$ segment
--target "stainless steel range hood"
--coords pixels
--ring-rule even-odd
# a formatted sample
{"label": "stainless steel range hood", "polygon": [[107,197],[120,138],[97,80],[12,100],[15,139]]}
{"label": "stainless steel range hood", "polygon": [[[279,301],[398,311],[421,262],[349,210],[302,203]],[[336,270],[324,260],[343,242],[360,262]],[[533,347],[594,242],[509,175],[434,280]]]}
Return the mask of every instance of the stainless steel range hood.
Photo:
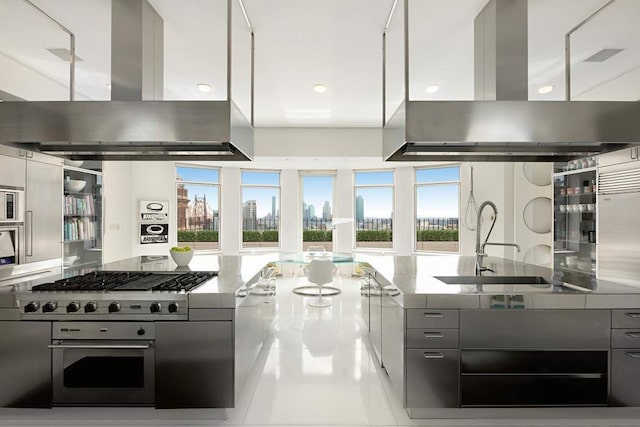
{"label": "stainless steel range hood", "polygon": [[252,119],[248,120],[232,101],[229,84],[228,101],[162,101],[163,75],[163,21],[146,0],[112,0],[112,101],[0,102],[0,143],[77,160],[251,160],[253,156],[253,134]]}
{"label": "stainless steel range hood", "polygon": [[563,161],[614,150],[640,143],[640,102],[528,101],[527,0],[491,0],[475,19],[475,101],[405,101],[384,126],[383,149],[384,160],[392,161]]}

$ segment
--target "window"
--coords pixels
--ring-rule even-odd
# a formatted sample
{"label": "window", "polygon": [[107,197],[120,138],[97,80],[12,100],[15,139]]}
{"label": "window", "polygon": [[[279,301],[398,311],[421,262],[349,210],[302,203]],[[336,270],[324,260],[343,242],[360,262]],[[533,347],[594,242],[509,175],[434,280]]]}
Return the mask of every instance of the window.
{"label": "window", "polygon": [[274,171],[241,171],[242,200],[242,249],[266,248],[279,248],[280,191],[280,172]]}
{"label": "window", "polygon": [[302,194],[302,207],[303,231],[302,236],[303,240],[302,245],[304,252],[311,246],[317,247],[321,246],[327,251],[333,251],[333,237],[334,205],[333,201],[334,193],[334,184],[335,172],[301,172]]}
{"label": "window", "polygon": [[455,252],[459,252],[459,204],[460,182],[460,166],[416,169],[415,181],[416,231],[416,251]]}
{"label": "window", "polygon": [[219,250],[220,210],[220,197],[219,170],[213,168],[186,166],[177,165],[176,169],[177,219],[177,236],[178,246],[189,246],[196,250]]}
{"label": "window", "polygon": [[391,249],[393,245],[392,233],[393,229],[393,205],[394,195],[393,191],[394,179],[393,171],[355,171],[355,207],[354,212],[355,248],[384,248]]}

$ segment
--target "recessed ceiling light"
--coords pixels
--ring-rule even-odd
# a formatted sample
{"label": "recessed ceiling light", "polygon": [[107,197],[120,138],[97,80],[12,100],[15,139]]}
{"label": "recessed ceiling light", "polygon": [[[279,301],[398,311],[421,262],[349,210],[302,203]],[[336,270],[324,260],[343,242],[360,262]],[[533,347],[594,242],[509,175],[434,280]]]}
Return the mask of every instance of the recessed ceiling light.
{"label": "recessed ceiling light", "polygon": [[327,90],[327,86],[323,84],[315,84],[317,85],[313,86],[313,90],[318,93],[323,93]]}
{"label": "recessed ceiling light", "polygon": [[440,87],[439,85],[431,85],[427,87],[426,90],[427,93],[431,94],[435,93],[439,91]]}
{"label": "recessed ceiling light", "polygon": [[200,83],[196,85],[198,89],[199,90],[206,93],[211,92],[213,88],[212,87],[211,85],[204,83]]}
{"label": "recessed ceiling light", "polygon": [[552,85],[546,85],[548,86],[543,86],[538,89],[538,93],[541,94],[546,94],[551,92],[554,90],[554,86]]}

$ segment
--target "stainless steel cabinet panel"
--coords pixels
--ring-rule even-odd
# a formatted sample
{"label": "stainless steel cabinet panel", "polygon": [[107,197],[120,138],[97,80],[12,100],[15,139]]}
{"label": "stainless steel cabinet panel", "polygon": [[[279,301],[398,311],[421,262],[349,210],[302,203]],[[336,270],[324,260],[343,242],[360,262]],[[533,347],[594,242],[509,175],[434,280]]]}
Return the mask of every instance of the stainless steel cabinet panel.
{"label": "stainless steel cabinet panel", "polygon": [[599,166],[607,166],[617,164],[632,162],[638,161],[638,147],[634,147],[630,148],[612,152],[599,155],[598,160]]}
{"label": "stainless steel cabinet panel", "polygon": [[155,400],[156,408],[234,408],[234,334],[232,321],[210,321],[208,322],[156,322],[156,376],[155,381],[156,387]]}
{"label": "stainless steel cabinet panel", "polygon": [[62,257],[62,230],[63,216],[61,207],[63,198],[62,190],[63,180],[63,171],[61,166],[53,164],[34,161],[26,161],[26,187],[25,191],[26,199],[25,231],[26,249],[26,262],[35,262]]}
{"label": "stainless steel cabinet panel", "polygon": [[51,351],[47,348],[51,343],[51,322],[1,321],[0,326],[0,376],[1,380],[0,393],[0,407],[28,407],[51,408]]}
{"label": "stainless steel cabinet panel", "polygon": [[459,372],[459,350],[433,350],[407,350],[406,359],[407,366],[406,391],[407,395],[406,408],[451,408],[458,407],[459,388],[458,384]]}
{"label": "stainless steel cabinet panel", "polygon": [[612,328],[640,328],[640,309],[635,310],[612,310]]}
{"label": "stainless steel cabinet panel", "polygon": [[630,213],[635,212],[640,202],[640,193],[628,193],[624,194],[601,195],[598,200],[599,229],[598,240],[598,278],[636,285],[640,276],[640,263],[636,260],[640,259],[640,247],[638,243],[640,239],[640,223]]}
{"label": "stainless steel cabinet panel", "polygon": [[382,364],[389,376],[392,386],[392,388],[399,399],[404,403],[404,353],[405,349],[404,330],[404,310],[393,298],[388,292],[393,292],[393,288],[385,287],[381,299],[382,316],[381,341],[381,350]]}
{"label": "stainless steel cabinet panel", "polygon": [[612,329],[611,346],[613,348],[640,348],[640,329]]}
{"label": "stainless steel cabinet panel", "polygon": [[458,338],[459,334],[459,329],[407,329],[406,336],[407,348],[410,349],[433,348],[440,349],[457,349],[459,346],[459,342]]}
{"label": "stainless steel cabinet panel", "polygon": [[458,328],[459,324],[458,310],[438,310],[430,309],[426,310],[422,309],[409,309],[407,312],[407,328]]}
{"label": "stainless steel cabinet panel", "polygon": [[610,348],[610,329],[611,323],[610,310],[503,310],[460,310],[460,348],[600,348]]}
{"label": "stainless steel cabinet panel", "polygon": [[370,311],[369,315],[370,323],[370,331],[369,336],[370,342],[380,363],[382,363],[382,355],[381,353],[382,347],[382,287],[374,278],[370,282],[372,286],[370,290],[370,296],[369,303]]}
{"label": "stainless steel cabinet panel", "polygon": [[611,378],[610,401],[610,406],[640,406],[640,352],[636,349],[616,349],[611,351]]}
{"label": "stainless steel cabinet panel", "polygon": [[[0,155],[0,184],[4,186],[16,187],[24,189],[25,185],[25,173],[26,163],[24,158],[18,158],[4,155]],[[24,211],[24,206],[18,208]]]}

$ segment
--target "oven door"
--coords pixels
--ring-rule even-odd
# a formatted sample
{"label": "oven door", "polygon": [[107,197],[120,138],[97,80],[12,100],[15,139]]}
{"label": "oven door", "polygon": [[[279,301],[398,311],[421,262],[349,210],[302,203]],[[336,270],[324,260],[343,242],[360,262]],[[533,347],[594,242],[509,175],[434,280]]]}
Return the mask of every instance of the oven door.
{"label": "oven door", "polygon": [[94,406],[129,405],[149,406],[154,404],[154,342],[137,340],[125,341],[71,340],[55,340],[50,347],[52,352],[53,392],[53,405],[90,405]]}
{"label": "oven door", "polygon": [[22,225],[8,226],[0,225],[0,268],[17,265],[24,261],[23,243],[24,231]]}

